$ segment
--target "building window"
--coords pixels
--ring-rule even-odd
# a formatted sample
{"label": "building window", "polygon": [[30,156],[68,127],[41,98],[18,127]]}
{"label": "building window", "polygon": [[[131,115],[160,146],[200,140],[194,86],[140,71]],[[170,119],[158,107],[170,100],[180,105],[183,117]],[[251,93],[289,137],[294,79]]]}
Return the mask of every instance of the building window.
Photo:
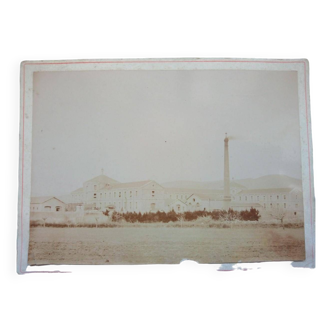
{"label": "building window", "polygon": [[56,212],[58,212],[62,209],[61,208],[60,206],[56,206]]}
{"label": "building window", "polygon": [[94,193],[93,196],[93,198],[96,198],[96,195],[98,194]]}
{"label": "building window", "polygon": [[132,191],[130,191],[130,199],[132,196]]}
{"label": "building window", "polygon": [[102,197],[102,193],[100,193],[100,200]]}
{"label": "building window", "polygon": [[286,195],[282,196],[285,198],[283,199],[286,199]]}
{"label": "building window", "polygon": [[245,201],[247,201],[247,196],[245,196]]}
{"label": "building window", "polygon": [[121,198],[121,192],[119,192],[119,198]]}
{"label": "building window", "polygon": [[126,198],[126,191],[124,191],[124,195]]}
{"label": "building window", "polygon": [[136,198],[138,195],[138,191],[136,191]]}
{"label": "building window", "polygon": [[285,202],[284,204],[284,208],[286,208],[287,207]]}
{"label": "building window", "polygon": [[277,195],[277,200],[279,200],[279,195]]}
{"label": "building window", "polygon": [[240,195],[239,198],[240,202],[242,199],[242,197]]}
{"label": "building window", "polygon": [[271,204],[270,202],[270,208],[274,207],[273,206],[272,202]]}
{"label": "building window", "polygon": [[272,200],[272,195],[270,195],[270,200]]}
{"label": "building window", "polygon": [[152,191],[152,197],[155,197],[155,191]]}
{"label": "building window", "polygon": [[195,198],[193,198],[193,202],[195,202]]}
{"label": "building window", "polygon": [[151,210],[154,210],[155,208],[156,203],[155,205],[155,203],[151,203]]}

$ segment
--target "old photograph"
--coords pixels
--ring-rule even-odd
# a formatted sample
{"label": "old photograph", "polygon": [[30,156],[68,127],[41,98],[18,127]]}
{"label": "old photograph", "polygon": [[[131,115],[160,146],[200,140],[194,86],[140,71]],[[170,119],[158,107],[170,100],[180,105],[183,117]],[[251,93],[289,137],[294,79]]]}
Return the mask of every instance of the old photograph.
{"label": "old photograph", "polygon": [[308,253],[308,231],[313,226],[304,192],[311,188],[310,167],[303,151],[307,148],[303,141],[308,136],[303,98],[305,73],[299,74],[300,64],[247,62],[243,63],[179,61],[156,62],[108,64],[87,62],[63,64],[31,63],[36,69],[23,79],[31,82],[31,96],[24,101],[32,111],[23,120],[31,121],[30,154],[30,176],[26,196],[28,200],[28,265],[63,264],[177,264],[186,259],[205,264],[280,261],[304,261]]}

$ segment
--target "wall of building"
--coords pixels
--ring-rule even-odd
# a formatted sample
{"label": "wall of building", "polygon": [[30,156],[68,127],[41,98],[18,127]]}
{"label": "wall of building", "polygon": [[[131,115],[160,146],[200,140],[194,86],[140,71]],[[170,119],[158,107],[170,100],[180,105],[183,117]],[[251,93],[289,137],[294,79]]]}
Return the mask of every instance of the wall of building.
{"label": "wall of building", "polygon": [[240,193],[235,196],[235,201],[240,204],[241,202],[246,204],[251,203],[258,203],[262,205],[264,209],[268,209],[267,210],[276,208],[280,209],[291,210],[296,210],[303,209],[303,198],[302,193],[298,191],[296,192],[289,192],[270,193],[251,193],[253,194],[247,193]]}
{"label": "wall of building", "polygon": [[[149,182],[141,187],[127,187],[127,183],[121,188],[120,182],[115,185],[101,183],[91,180],[84,183],[82,191],[73,192],[71,202],[77,204],[83,203],[85,210],[97,208],[101,210],[112,209],[121,212],[149,212],[177,210],[180,208],[181,212],[188,211],[202,210],[211,211],[224,209],[223,201],[219,199],[202,199],[196,194],[192,194],[193,190],[189,189],[187,191],[182,189],[174,190],[164,188],[154,181]],[[244,192],[238,187],[231,187],[232,201],[237,206],[236,209],[241,210],[246,209],[251,203],[260,210],[268,211],[277,209],[286,211],[298,215],[303,215],[303,203],[302,192],[297,190],[283,192],[279,191],[274,192],[265,190],[252,192],[248,191]],[[171,202],[177,200],[184,202]]]}
{"label": "wall of building", "polygon": [[33,212],[64,212],[65,210],[66,204],[54,198],[42,203],[31,203],[30,206],[30,211]]}
{"label": "wall of building", "polygon": [[165,210],[164,188],[157,184],[157,183],[153,181],[142,187],[132,187],[122,188],[118,186],[114,189],[105,187],[101,189],[93,182],[86,183],[84,188],[86,200],[82,200],[86,206],[103,210],[111,207],[120,212],[145,212],[161,210]]}

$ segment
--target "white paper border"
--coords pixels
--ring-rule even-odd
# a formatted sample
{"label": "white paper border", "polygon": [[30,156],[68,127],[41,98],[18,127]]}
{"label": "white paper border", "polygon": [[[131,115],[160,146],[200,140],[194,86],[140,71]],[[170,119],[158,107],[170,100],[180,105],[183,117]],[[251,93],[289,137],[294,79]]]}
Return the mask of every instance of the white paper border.
{"label": "white paper border", "polygon": [[[18,226],[17,247],[17,273],[22,274],[31,271],[55,271],[52,265],[40,267],[28,267],[29,226],[30,212],[31,170],[31,154],[32,126],[33,116],[32,112],[33,92],[33,73],[39,71],[72,71],[95,70],[262,70],[285,71],[298,71],[298,86],[302,165],[302,177],[304,208],[305,246],[306,260],[299,262],[291,262],[292,266],[315,268],[315,203],[314,194],[311,126],[309,90],[309,64],[307,59],[280,60],[274,59],[243,59],[189,58],[187,59],[138,59],[88,60],[28,61],[21,63],[21,102],[20,125],[20,149],[19,172]],[[252,268],[260,268],[264,266],[279,266],[281,262],[266,262],[262,263],[243,263],[215,265],[220,270],[246,270]],[[74,265],[69,266],[61,266],[61,270],[75,270]],[[88,268],[93,270],[93,265]]]}

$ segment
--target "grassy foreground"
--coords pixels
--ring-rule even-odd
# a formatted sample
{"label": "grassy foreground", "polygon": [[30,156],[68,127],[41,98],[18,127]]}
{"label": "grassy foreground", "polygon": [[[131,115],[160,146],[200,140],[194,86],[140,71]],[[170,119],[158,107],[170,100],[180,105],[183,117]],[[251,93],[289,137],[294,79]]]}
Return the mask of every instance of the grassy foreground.
{"label": "grassy foreground", "polygon": [[30,265],[51,264],[178,264],[184,259],[189,259],[202,263],[211,263],[215,264],[241,262],[281,261],[286,260],[301,260],[305,259],[304,234],[304,229],[238,228],[206,228],[144,227],[90,228],[71,228],[33,227],[30,231],[29,256],[28,260]]}
{"label": "grassy foreground", "polygon": [[74,228],[111,228],[126,227],[133,228],[160,227],[191,228],[303,228],[304,226],[303,222],[287,222],[282,224],[279,222],[272,221],[268,222],[264,221],[222,220],[214,220],[209,217],[202,217],[191,221],[182,220],[163,222],[129,222],[123,219],[120,219],[116,221],[106,220],[105,219],[99,220],[92,217],[84,222],[63,222],[51,223],[40,221],[32,221],[30,225],[32,227]]}

